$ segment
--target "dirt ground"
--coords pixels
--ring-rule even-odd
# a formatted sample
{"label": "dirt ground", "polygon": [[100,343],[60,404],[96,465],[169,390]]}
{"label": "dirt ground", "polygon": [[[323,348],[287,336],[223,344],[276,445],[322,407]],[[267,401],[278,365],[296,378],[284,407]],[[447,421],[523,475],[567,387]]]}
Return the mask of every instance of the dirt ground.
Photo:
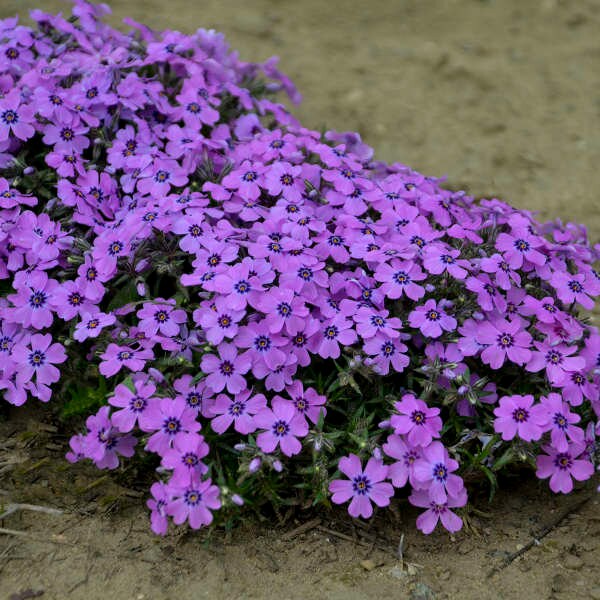
{"label": "dirt ground", "polygon": [[[238,0],[114,0],[115,23],[127,15],[158,28],[190,30],[201,27],[221,30],[245,60],[263,60],[275,53],[281,57],[280,67],[298,84],[305,102],[293,111],[307,127],[359,131],[381,159],[406,163],[429,175],[448,175],[449,183],[477,195],[501,197],[521,207],[540,211],[543,217],[585,222],[595,240],[600,239],[600,2],[596,0],[446,0],[442,1],[406,0],[255,0],[249,3]],[[315,514],[290,523],[247,524],[227,537],[219,532],[211,539],[175,531],[163,540],[149,534],[143,498],[92,468],[69,465],[61,459],[68,438],[54,429],[44,411],[30,409],[13,413],[0,427],[0,503],[25,502],[61,508],[61,516],[21,511],[1,521],[0,526],[27,535],[0,534],[0,600],[15,598],[23,600],[43,591],[43,600],[64,598],[149,600],[201,598],[408,598],[412,600],[451,599],[600,599],[600,509],[596,496],[577,508],[535,546],[489,579],[488,572],[589,495],[592,485],[567,498],[549,495],[546,483],[509,481],[490,506],[484,496],[473,501],[480,514],[471,513],[468,527],[454,537],[440,532],[426,538],[414,529],[415,511],[400,501],[395,512],[376,519],[367,531],[350,523],[340,512],[322,513],[320,526],[294,536],[294,529]],[[25,12],[35,6],[55,11],[66,5],[55,0],[0,0],[0,16]],[[404,565],[396,553],[401,534],[405,535]]]}

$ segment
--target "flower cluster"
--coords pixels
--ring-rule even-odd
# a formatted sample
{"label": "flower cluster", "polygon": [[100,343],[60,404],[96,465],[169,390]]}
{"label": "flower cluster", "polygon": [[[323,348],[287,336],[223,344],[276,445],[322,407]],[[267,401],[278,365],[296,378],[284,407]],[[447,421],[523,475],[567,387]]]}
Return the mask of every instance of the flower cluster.
{"label": "flower cluster", "polygon": [[[463,522],[453,509],[467,504],[466,480],[495,479],[495,473],[516,461],[530,462],[555,492],[566,492],[593,473],[600,398],[600,334],[577,310],[592,308],[600,291],[599,246],[592,247],[580,225],[537,222],[533,215],[495,199],[477,201],[403,165],[378,163],[357,134],[319,133],[303,128],[272,95],[282,89],[296,102],[297,92],[272,59],[262,64],[242,63],[217,32],[200,29],[193,35],[153,31],[130,20],[131,32],[118,32],[100,21],[108,7],[75,0],[73,20],[32,11],[37,30],[19,26],[16,19],[0,21],[0,280],[0,385],[6,401],[19,406],[30,396],[46,402],[85,382],[94,390],[102,380],[111,391],[72,442],[68,460],[91,459],[98,468],[112,468],[142,452],[155,454],[159,465],[149,504],[153,531],[165,534],[169,518],[195,528],[212,523],[214,510],[278,500],[293,490],[318,501],[348,502],[351,516],[371,517],[373,506],[388,506],[395,489],[410,485],[409,502],[425,509],[416,523],[427,534],[440,522],[452,532]],[[332,479],[335,464],[348,479]]]}

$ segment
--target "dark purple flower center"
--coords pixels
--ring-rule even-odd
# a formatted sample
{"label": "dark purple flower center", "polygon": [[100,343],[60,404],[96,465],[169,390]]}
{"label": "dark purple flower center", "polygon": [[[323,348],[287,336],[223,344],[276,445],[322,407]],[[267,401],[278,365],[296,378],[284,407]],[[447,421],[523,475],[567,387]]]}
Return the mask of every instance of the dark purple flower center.
{"label": "dark purple flower center", "polygon": [[195,392],[191,392],[187,395],[186,399],[186,403],[192,408],[196,408],[200,405],[201,401],[201,396],[199,395]]}
{"label": "dark purple flower center", "polygon": [[396,192],[388,192],[386,193],[385,194],[385,198],[388,200],[392,201],[396,200],[400,198],[399,194]]}
{"label": "dark purple flower center", "polygon": [[306,281],[308,281],[312,280],[313,276],[313,271],[309,268],[305,267],[301,267],[298,271],[298,276],[302,279]]}
{"label": "dark purple flower center", "polygon": [[233,286],[236,292],[240,294],[245,294],[249,292],[250,290],[250,285],[247,281],[243,280],[242,280],[240,281],[239,281]]}
{"label": "dark purple flower center", "polygon": [[329,245],[338,247],[342,245],[343,241],[342,237],[337,235],[333,235],[328,238],[328,241]]}
{"label": "dark purple flower center", "polygon": [[426,311],[425,315],[428,320],[433,322],[437,321],[441,319],[441,313],[436,310],[432,309],[427,311]]}
{"label": "dark purple flower center", "polygon": [[279,420],[274,422],[272,426],[272,431],[275,436],[280,437],[284,437],[289,433],[290,429],[289,424],[285,421]]}
{"label": "dark purple flower center", "polygon": [[271,346],[271,341],[269,337],[265,335],[260,335],[255,338],[254,343],[255,348],[260,352],[265,352],[269,350]]}
{"label": "dark purple flower center", "polygon": [[416,245],[420,248],[422,248],[426,245],[426,241],[421,237],[416,235],[411,238],[411,243]]}
{"label": "dark purple flower center", "polygon": [[68,297],[68,303],[73,306],[77,306],[81,305],[83,299],[81,295],[77,292],[72,292]]}
{"label": "dark purple flower center", "polygon": [[119,241],[114,241],[116,242],[111,243],[108,249],[109,254],[113,256],[114,256],[120,253],[123,249],[123,243]]}
{"label": "dark purple flower center", "polygon": [[222,315],[217,319],[218,325],[222,328],[227,328],[231,326],[231,317],[228,315]]}
{"label": "dark purple flower center", "polygon": [[295,407],[296,407],[298,411],[302,412],[306,411],[308,407],[307,403],[303,397],[296,397],[294,400]]}
{"label": "dark purple flower center", "polygon": [[570,470],[573,465],[573,461],[571,455],[568,453],[557,453],[554,460],[554,464],[559,470],[566,471]]}
{"label": "dark purple flower center", "polygon": [[8,59],[13,60],[17,59],[19,56],[19,50],[13,47],[10,47],[6,49],[5,54]]}
{"label": "dark purple flower center", "polygon": [[242,176],[242,180],[246,182],[252,182],[256,181],[257,177],[257,173],[254,171],[248,171]]}
{"label": "dark purple flower center", "polygon": [[503,348],[508,348],[513,346],[514,344],[514,339],[512,335],[508,333],[503,333],[498,336],[497,341],[499,346]]}
{"label": "dark purple flower center", "polygon": [[577,293],[582,293],[584,289],[583,285],[579,282],[575,280],[571,280],[568,284],[569,289],[574,293],[579,294]]}
{"label": "dark purple flower center", "polygon": [[270,242],[268,245],[268,249],[273,252],[276,253],[280,253],[281,251],[281,246],[279,242]]}
{"label": "dark purple flower center", "polygon": [[13,110],[9,109],[4,111],[3,112],[1,116],[2,120],[5,124],[10,125],[16,124],[19,120],[19,118],[17,112]]}
{"label": "dark purple flower center", "polygon": [[93,267],[91,267],[87,269],[86,274],[86,279],[89,281],[93,281],[96,279],[97,275],[97,270]]}
{"label": "dark purple flower center", "polygon": [[562,413],[556,412],[553,418],[553,421],[557,428],[558,428],[564,431],[568,428],[568,421]]}
{"label": "dark purple flower center", "polygon": [[37,290],[39,291],[34,291],[31,295],[29,299],[29,303],[32,309],[36,309],[43,308],[47,300],[47,295],[43,291]]}
{"label": "dark purple flower center", "polygon": [[525,240],[522,239],[518,239],[514,241],[514,247],[521,252],[527,252],[530,248],[530,243]]}
{"label": "dark purple flower center", "polygon": [[184,501],[188,506],[195,507],[202,501],[202,494],[197,490],[193,489],[191,490],[187,490],[184,495]]}
{"label": "dark purple flower center", "polygon": [[407,285],[411,282],[410,277],[405,271],[397,271],[393,276],[394,282],[400,285]]}
{"label": "dark purple flower center", "polygon": [[46,358],[45,353],[39,350],[35,350],[29,354],[28,361],[31,366],[35,368],[43,366]]}
{"label": "dark purple flower center", "polygon": [[354,493],[360,495],[368,495],[370,491],[372,486],[370,480],[364,474],[360,474],[362,475],[355,476],[352,481],[352,485]]}
{"label": "dark purple flower center", "polygon": [[581,386],[583,385],[585,381],[585,377],[580,373],[572,373],[571,378],[573,382],[577,385]]}
{"label": "dark purple flower center", "polygon": [[231,403],[228,410],[229,414],[235,417],[242,415],[245,411],[246,403],[241,401],[236,401],[232,403]]}
{"label": "dark purple flower center", "polygon": [[386,323],[386,319],[380,316],[376,315],[372,315],[370,320],[372,325],[377,328],[381,328],[385,327]]}
{"label": "dark purple flower center", "polygon": [[519,407],[521,408],[516,408],[513,412],[512,417],[514,421],[518,423],[522,423],[526,422],[529,418],[529,413],[525,408]]}
{"label": "dark purple flower center", "polygon": [[121,351],[116,354],[118,360],[122,361],[129,360],[133,357],[133,352],[129,351]]}
{"label": "dark purple flower center", "polygon": [[389,341],[384,342],[381,347],[381,352],[385,357],[389,357],[395,354],[395,346],[392,341],[387,340]]}
{"label": "dark purple flower center", "polygon": [[60,133],[60,137],[65,141],[71,141],[74,137],[74,133],[72,129],[67,127],[62,129]]}
{"label": "dark purple flower center", "polygon": [[281,302],[277,307],[277,311],[279,315],[285,318],[289,317],[292,313],[292,310],[291,305],[285,302]]}
{"label": "dark purple flower center", "polygon": [[299,334],[294,337],[292,341],[293,345],[299,348],[304,346],[306,343],[306,339],[304,335],[300,334]]}
{"label": "dark purple flower center", "polygon": [[440,257],[441,262],[443,262],[445,264],[453,264],[456,262],[454,257],[453,257],[450,255],[446,254],[442,254]]}
{"label": "dark purple flower center", "polygon": [[446,481],[448,475],[448,471],[446,466],[442,463],[438,463],[433,466],[433,478],[438,481],[442,483]]}
{"label": "dark purple flower center", "polygon": [[412,465],[419,458],[418,454],[416,450],[410,450],[406,452],[405,452],[403,456],[405,465],[408,467]]}
{"label": "dark purple flower center", "polygon": [[275,139],[270,143],[270,147],[275,149],[279,149],[283,147],[285,143],[283,140],[279,139]]}
{"label": "dark purple flower center", "polygon": [[146,408],[147,404],[147,399],[137,396],[130,399],[130,410],[137,413],[141,412]]}
{"label": "dark purple flower center", "polygon": [[224,361],[222,361],[220,367],[220,371],[223,376],[227,377],[231,376],[234,372],[234,364],[227,360]]}
{"label": "dark purple flower center", "polygon": [[290,186],[293,184],[294,180],[293,176],[289,174],[285,174],[281,175],[280,180],[281,184],[285,186]]}
{"label": "dark purple flower center", "polygon": [[355,177],[355,173],[350,169],[346,168],[342,168],[341,170],[340,168],[340,173],[344,178],[348,179],[352,179]]}
{"label": "dark purple flower center", "polygon": [[166,311],[161,309],[156,312],[154,316],[155,319],[159,324],[167,322],[169,319],[169,315]]}
{"label": "dark purple flower center", "polygon": [[339,328],[333,325],[328,327],[327,327],[324,332],[324,337],[331,340],[335,339],[338,336],[339,332]]}
{"label": "dark purple flower center", "polygon": [[196,102],[192,102],[187,105],[187,110],[193,114],[199,114],[201,110],[201,106]]}
{"label": "dark purple flower center", "polygon": [[189,234],[193,237],[199,237],[202,232],[201,228],[197,225],[195,224],[190,226],[188,230]]}
{"label": "dark purple flower center", "polygon": [[180,420],[175,417],[169,417],[164,420],[163,426],[163,430],[166,434],[170,435],[174,435],[178,433],[182,429]]}
{"label": "dark purple flower center", "polygon": [[86,96],[88,99],[92,99],[98,96],[99,92],[97,87],[93,87],[86,91]]}
{"label": "dark purple flower center", "polygon": [[551,313],[555,313],[557,310],[556,306],[552,304],[546,303],[542,305],[544,306],[543,307],[547,312]]}
{"label": "dark purple flower center", "polygon": [[199,462],[199,459],[196,453],[190,452],[186,452],[188,453],[183,454],[181,458],[182,462],[186,468],[193,468],[197,466]]}
{"label": "dark purple flower center", "polygon": [[548,351],[545,358],[547,363],[555,365],[561,364],[563,360],[563,357],[561,353],[555,350],[552,350]]}
{"label": "dark purple flower center", "polygon": [[2,336],[4,337],[0,337],[0,352],[8,352],[10,348],[10,344],[12,343],[12,338],[11,338],[7,336]]}
{"label": "dark purple flower center", "polygon": [[413,411],[410,418],[415,425],[421,426],[426,424],[427,419],[426,414],[422,411],[418,410],[414,410],[416,411]]}
{"label": "dark purple flower center", "polygon": [[159,183],[163,183],[169,180],[170,176],[169,172],[165,170],[158,170],[154,177],[155,181]]}
{"label": "dark purple flower center", "polygon": [[98,319],[90,319],[87,324],[86,327],[91,330],[96,329],[99,325],[100,324]]}

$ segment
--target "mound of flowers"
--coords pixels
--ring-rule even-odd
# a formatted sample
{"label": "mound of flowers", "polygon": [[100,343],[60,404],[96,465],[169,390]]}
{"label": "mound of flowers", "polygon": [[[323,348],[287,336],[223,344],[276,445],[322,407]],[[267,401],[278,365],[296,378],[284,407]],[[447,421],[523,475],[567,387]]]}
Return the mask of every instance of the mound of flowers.
{"label": "mound of flowers", "polygon": [[600,292],[600,247],[590,244],[582,225],[538,222],[530,212],[443,188],[441,179],[423,176],[404,165],[376,162],[357,134],[319,133],[302,127],[274,97],[282,89],[296,102],[299,94],[271,59],[261,64],[243,63],[217,32],[200,29],[193,35],[153,31],[129,19],[130,32],[122,33],[101,22],[109,7],[75,0],[72,18],[32,11],[35,30],[8,19],[0,23],[0,385],[4,401],[19,406],[30,397],[88,414],[84,430],[71,439],[70,462],[89,458],[99,469],[114,469],[142,459],[156,474],[148,503],[153,531],[165,534],[169,519],[197,528],[250,507],[347,503],[350,516],[368,518],[398,493],[423,510],[416,525],[427,534],[439,523],[452,532],[461,527],[468,486],[496,485],[499,473],[529,467],[556,492],[567,493],[594,474],[600,382],[600,335],[586,315]]}

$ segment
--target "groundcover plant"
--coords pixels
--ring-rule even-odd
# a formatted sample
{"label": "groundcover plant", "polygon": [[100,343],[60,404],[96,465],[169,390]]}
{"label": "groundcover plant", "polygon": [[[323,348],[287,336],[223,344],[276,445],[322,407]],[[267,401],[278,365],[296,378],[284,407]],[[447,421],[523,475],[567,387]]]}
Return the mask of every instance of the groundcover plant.
{"label": "groundcover plant", "polygon": [[129,19],[125,34],[101,22],[109,7],[76,0],[71,18],[32,11],[36,29],[18,25],[17,18],[0,21],[0,383],[4,401],[21,406],[29,397],[49,402],[67,423],[86,427],[71,439],[68,461],[91,460],[100,469],[126,469],[138,463],[154,476],[149,503],[152,530],[164,535],[170,520],[199,529],[216,518],[230,524],[241,511],[269,506],[347,503],[350,516],[367,518],[401,494],[423,511],[416,525],[427,534],[440,522],[449,531],[460,530],[468,486],[497,485],[497,474],[530,468],[556,492],[567,493],[594,474],[600,382],[600,335],[586,315],[600,291],[600,246],[589,243],[583,225],[538,222],[531,213],[496,200],[476,200],[404,165],[379,163],[357,134],[322,133],[303,128],[274,97],[282,89],[296,102],[299,94],[271,59],[261,64],[243,63],[216,31],[200,29],[192,36],[171,31],[155,32]]}

